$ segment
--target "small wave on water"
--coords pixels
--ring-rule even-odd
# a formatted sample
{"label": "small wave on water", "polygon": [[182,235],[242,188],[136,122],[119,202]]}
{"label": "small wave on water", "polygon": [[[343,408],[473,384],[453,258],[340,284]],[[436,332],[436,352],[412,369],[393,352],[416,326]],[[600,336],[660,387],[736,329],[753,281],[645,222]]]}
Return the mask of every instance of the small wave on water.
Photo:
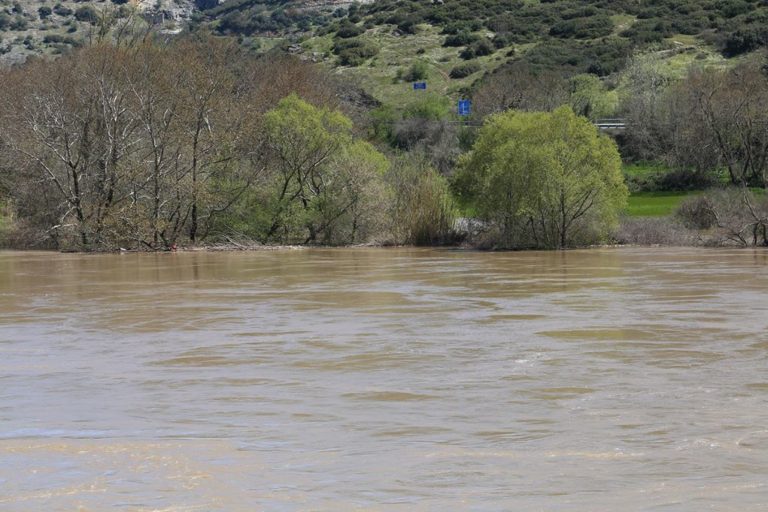
{"label": "small wave on water", "polygon": [[75,439],[106,439],[114,437],[115,432],[104,430],[82,430],[60,429],[30,428],[23,428],[0,433],[0,440],[23,439],[33,439],[38,438],[43,439],[52,438]]}

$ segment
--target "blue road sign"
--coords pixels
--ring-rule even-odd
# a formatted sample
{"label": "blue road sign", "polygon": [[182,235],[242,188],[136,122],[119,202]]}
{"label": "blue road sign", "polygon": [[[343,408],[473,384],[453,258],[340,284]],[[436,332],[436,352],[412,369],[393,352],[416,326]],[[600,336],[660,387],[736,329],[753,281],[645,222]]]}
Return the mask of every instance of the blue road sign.
{"label": "blue road sign", "polygon": [[413,89],[416,90],[426,90],[427,86],[427,83],[425,82],[414,82],[413,85]]}
{"label": "blue road sign", "polygon": [[469,116],[471,112],[471,100],[458,100],[458,115],[463,116]]}

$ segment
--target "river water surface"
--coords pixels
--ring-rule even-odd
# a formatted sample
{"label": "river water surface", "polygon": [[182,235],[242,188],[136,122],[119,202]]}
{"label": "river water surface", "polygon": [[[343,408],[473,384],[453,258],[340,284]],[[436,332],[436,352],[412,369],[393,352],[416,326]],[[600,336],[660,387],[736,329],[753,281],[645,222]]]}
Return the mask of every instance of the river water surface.
{"label": "river water surface", "polygon": [[0,252],[0,509],[4,511],[532,511],[763,511],[768,509],[768,251],[675,249],[617,249],[540,253],[484,253],[443,250],[349,249],[218,253],[87,255]]}

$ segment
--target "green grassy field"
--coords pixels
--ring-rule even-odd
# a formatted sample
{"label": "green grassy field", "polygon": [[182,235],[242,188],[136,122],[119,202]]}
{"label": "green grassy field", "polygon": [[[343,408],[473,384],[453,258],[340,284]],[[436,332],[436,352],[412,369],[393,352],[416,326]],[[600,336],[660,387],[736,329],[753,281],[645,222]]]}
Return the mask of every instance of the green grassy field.
{"label": "green grassy field", "polygon": [[629,197],[628,206],[626,212],[630,217],[654,217],[671,215],[684,199],[702,192],[640,192],[634,193]]}
{"label": "green grassy field", "polygon": [[627,178],[648,178],[668,171],[668,168],[661,164],[650,162],[637,162],[639,163],[622,164],[622,171]]}

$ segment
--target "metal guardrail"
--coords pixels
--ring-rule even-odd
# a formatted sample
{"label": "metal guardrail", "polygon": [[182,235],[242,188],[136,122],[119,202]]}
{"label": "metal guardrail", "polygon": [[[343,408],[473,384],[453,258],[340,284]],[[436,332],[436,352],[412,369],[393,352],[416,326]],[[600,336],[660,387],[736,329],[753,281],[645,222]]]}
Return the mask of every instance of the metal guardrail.
{"label": "metal guardrail", "polygon": [[626,129],[626,123],[624,119],[618,118],[612,119],[599,119],[594,122],[595,126],[602,130],[622,130]]}

